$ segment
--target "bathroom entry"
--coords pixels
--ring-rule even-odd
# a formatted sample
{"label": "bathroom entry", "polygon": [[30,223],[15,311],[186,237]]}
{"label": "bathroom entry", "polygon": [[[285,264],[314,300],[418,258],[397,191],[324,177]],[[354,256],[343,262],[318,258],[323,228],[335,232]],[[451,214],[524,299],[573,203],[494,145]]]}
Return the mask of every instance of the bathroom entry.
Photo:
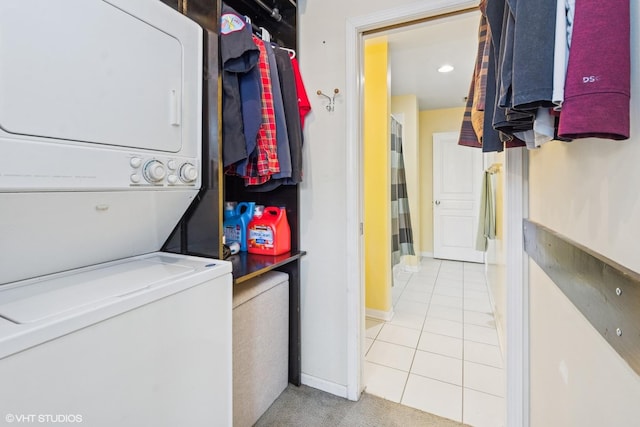
{"label": "bathroom entry", "polygon": [[[365,35],[362,54],[364,81],[362,112],[363,216],[363,232],[365,300],[366,315],[388,321],[393,315],[391,288],[393,281],[393,221],[391,205],[392,172],[391,135],[391,115],[402,118],[404,160],[407,196],[415,256],[402,256],[401,268],[406,271],[417,271],[420,257],[441,256],[445,258],[483,262],[482,254],[474,253],[472,257],[449,253],[435,253],[434,246],[436,231],[433,224],[436,207],[433,192],[433,133],[459,130],[464,107],[464,101],[472,74],[475,60],[479,14],[478,10],[458,15],[441,17],[425,23],[387,30]],[[449,250],[466,238],[465,245],[474,240],[471,236],[477,229],[477,220],[467,218],[462,231],[468,230],[463,237],[454,216],[447,216],[447,209],[455,205],[467,205],[466,201],[450,203],[448,199],[444,199],[443,220],[446,227],[438,229],[438,241]],[[448,185],[454,191],[463,184],[473,187],[473,181],[469,174],[475,174],[481,179],[481,166],[471,172],[466,164],[460,168],[466,173],[458,178],[451,171],[457,169],[452,166],[444,166]],[[482,152],[462,146],[469,151],[467,157],[482,160]],[[453,73],[438,72],[441,64],[455,64]],[[457,161],[450,154],[457,154],[456,146],[443,152],[448,161]],[[477,201],[468,211],[479,210]]]}
{"label": "bathroom entry", "polygon": [[[363,50],[364,99],[362,105],[363,133],[362,137],[364,229],[365,335],[363,384],[367,392],[435,414],[474,425],[501,425],[504,412],[504,367],[500,344],[501,329],[491,296],[495,288],[487,279],[482,251],[471,262],[447,261],[433,258],[470,259],[455,253],[442,254],[438,251],[436,234],[444,238],[445,247],[475,246],[483,163],[483,155],[479,149],[457,146],[457,138],[476,53],[479,13],[475,11],[459,15],[440,17],[425,23],[365,35]],[[408,142],[407,132],[415,133],[415,151],[409,156],[404,145],[409,199],[412,195],[411,182],[415,185],[413,195],[418,199],[418,209],[410,209],[417,254],[422,258],[415,269],[391,269],[391,217],[389,204],[390,172],[389,144],[390,114],[403,116],[404,140]],[[456,73],[446,74],[436,70],[450,60],[462,80],[455,80]],[[396,74],[396,66],[414,71],[411,77]],[[446,209],[440,217],[436,209],[444,203]],[[398,58],[395,50],[405,51],[405,58]],[[426,83],[427,95],[421,96],[421,86]],[[429,27],[426,32],[416,32],[417,27]],[[414,177],[409,176],[411,167],[418,171]],[[467,217],[460,215],[463,207],[467,208]],[[391,287],[392,279],[398,280],[398,286]],[[460,198],[460,193],[467,193],[469,199]],[[461,44],[454,47],[449,43],[456,41]],[[475,383],[476,378],[488,379]]]}

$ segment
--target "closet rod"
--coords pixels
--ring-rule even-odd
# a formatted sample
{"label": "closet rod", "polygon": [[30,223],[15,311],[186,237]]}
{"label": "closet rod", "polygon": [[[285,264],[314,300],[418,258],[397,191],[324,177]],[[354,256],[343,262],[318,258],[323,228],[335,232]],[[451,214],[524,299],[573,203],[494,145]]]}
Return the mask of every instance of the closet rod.
{"label": "closet rod", "polygon": [[261,0],[254,0],[257,4],[270,14],[271,18],[278,22],[282,21],[282,16],[277,8],[271,8],[267,5]]}
{"label": "closet rod", "polygon": [[[295,30],[295,27],[285,20],[284,20],[282,16],[277,9],[273,9],[273,10],[270,8],[260,0],[253,0],[254,2],[258,4],[264,9],[268,12],[270,13],[271,17],[279,23],[279,24],[292,30]],[[275,10],[277,13],[278,19],[274,18],[272,12]],[[270,26],[265,23],[264,27],[265,26]]]}

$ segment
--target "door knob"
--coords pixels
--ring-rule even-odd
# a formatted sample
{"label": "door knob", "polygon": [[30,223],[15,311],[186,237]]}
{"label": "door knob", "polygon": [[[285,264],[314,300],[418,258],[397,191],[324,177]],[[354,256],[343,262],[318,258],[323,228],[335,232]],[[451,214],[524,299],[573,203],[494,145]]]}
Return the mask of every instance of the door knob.
{"label": "door knob", "polygon": [[436,206],[439,206],[441,202],[438,200],[436,200],[435,203]]}

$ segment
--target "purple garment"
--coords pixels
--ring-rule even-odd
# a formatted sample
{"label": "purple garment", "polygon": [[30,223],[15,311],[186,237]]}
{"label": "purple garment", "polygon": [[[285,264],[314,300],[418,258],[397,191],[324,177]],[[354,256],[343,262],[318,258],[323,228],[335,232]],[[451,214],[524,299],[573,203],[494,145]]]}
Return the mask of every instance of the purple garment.
{"label": "purple garment", "polygon": [[565,87],[565,99],[561,113],[558,133],[560,137],[571,139],[593,137],[622,140],[630,137],[630,0],[581,0],[576,3],[573,31]]}

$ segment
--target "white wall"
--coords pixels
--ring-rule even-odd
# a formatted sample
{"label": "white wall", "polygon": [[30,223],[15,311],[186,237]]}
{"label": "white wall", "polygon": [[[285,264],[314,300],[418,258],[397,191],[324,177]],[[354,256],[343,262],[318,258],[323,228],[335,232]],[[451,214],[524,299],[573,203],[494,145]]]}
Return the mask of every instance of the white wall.
{"label": "white wall", "polygon": [[313,109],[305,126],[304,158],[306,162],[300,197],[301,247],[309,253],[302,260],[301,320],[302,324],[302,369],[304,382],[322,388],[332,390],[337,394],[346,393],[347,373],[347,276],[345,234],[347,175],[346,170],[354,165],[346,165],[347,137],[344,95],[337,95],[334,113],[326,112],[323,99],[315,95],[318,89],[331,93],[334,87],[344,92],[346,85],[346,21],[351,18],[369,15],[375,12],[424,2],[397,0],[392,4],[385,0],[355,0],[351,1],[333,0],[317,1],[299,0],[299,58],[303,76]]}
{"label": "white wall", "polygon": [[[640,10],[637,2],[631,2],[632,50],[631,139],[623,142],[595,139],[577,140],[569,144],[553,142],[530,154],[530,218],[594,250],[635,271],[640,271],[638,252],[640,237],[640,200],[636,186],[640,179],[640,130],[638,126],[640,114],[640,26]],[[581,314],[575,309],[542,271],[532,265],[530,274],[531,300],[531,378],[532,426],[562,425],[567,426],[638,425],[640,418],[640,379],[595,331]]]}
{"label": "white wall", "polygon": [[502,165],[501,169],[491,177],[493,186],[496,216],[496,238],[488,240],[486,256],[486,272],[487,282],[490,292],[497,329],[503,353],[505,355],[506,345],[506,311],[507,291],[506,268],[506,234],[505,213],[504,193],[506,176],[505,171],[505,152],[499,153],[484,153],[484,163],[486,168],[496,163]]}
{"label": "white wall", "polygon": [[530,294],[531,316],[531,358],[532,362],[531,381],[531,427],[563,426],[568,427],[636,426],[640,422],[640,379],[618,355],[538,266],[532,261],[530,266],[531,288]]}

